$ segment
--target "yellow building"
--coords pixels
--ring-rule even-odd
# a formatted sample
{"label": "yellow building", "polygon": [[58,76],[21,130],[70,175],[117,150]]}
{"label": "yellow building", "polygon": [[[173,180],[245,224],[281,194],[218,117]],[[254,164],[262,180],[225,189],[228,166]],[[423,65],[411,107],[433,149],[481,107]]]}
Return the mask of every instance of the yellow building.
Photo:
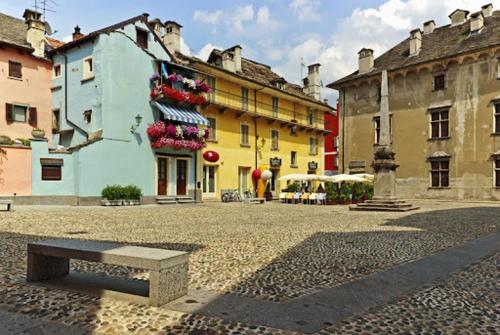
{"label": "yellow building", "polygon": [[210,123],[210,136],[207,147],[204,151],[216,151],[220,157],[217,162],[211,163],[200,157],[199,178],[203,199],[220,199],[222,191],[238,189],[241,193],[253,189],[251,173],[257,168],[268,168],[274,173],[268,188],[276,197],[282,188],[287,186],[277,181],[280,176],[293,173],[306,173],[323,174],[323,136],[328,133],[324,127],[324,113],[333,111],[332,107],[320,100],[319,64],[310,65],[308,75],[304,80],[305,87],[289,83],[271,70],[269,66],[241,57],[241,46],[236,46],[224,51],[213,50],[207,62],[194,58],[177,54],[180,61],[199,72],[199,79],[205,81],[213,90],[208,96],[209,104],[201,110]]}

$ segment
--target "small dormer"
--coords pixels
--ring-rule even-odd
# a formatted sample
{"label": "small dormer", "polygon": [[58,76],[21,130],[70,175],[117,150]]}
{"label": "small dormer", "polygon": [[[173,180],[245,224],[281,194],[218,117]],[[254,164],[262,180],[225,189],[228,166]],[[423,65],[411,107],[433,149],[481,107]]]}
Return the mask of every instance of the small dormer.
{"label": "small dormer", "polygon": [[454,26],[462,24],[465,22],[466,22],[469,11],[464,10],[460,9],[457,9],[449,15],[449,17],[451,21],[451,26]]}
{"label": "small dormer", "polygon": [[271,81],[271,84],[275,87],[281,90],[284,90],[286,87],[286,81],[285,79],[281,77],[282,78],[278,78]]}

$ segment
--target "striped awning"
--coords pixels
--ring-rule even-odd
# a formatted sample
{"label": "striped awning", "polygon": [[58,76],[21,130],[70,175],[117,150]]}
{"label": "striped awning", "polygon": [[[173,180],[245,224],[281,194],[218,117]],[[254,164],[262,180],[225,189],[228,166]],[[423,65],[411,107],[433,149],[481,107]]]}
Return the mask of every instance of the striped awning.
{"label": "striped awning", "polygon": [[209,124],[207,119],[197,112],[194,107],[190,107],[180,106],[162,102],[152,101],[152,105],[164,114],[165,118],[171,120],[177,121],[185,123],[201,125],[208,126]]}

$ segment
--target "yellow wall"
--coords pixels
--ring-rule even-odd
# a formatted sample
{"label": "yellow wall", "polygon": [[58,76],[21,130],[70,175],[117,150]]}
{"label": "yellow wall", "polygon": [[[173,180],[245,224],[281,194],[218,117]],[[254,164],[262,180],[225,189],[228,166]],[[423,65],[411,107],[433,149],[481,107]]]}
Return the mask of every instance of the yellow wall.
{"label": "yellow wall", "polygon": [[[292,173],[308,173],[308,162],[314,161],[318,163],[317,174],[323,174],[323,135],[320,130],[323,129],[323,111],[316,111],[317,126],[319,130],[305,129],[300,130],[300,124],[307,124],[306,106],[296,102],[294,103],[281,97],[279,101],[279,112],[278,119],[289,121],[295,118],[299,125],[296,136],[291,134],[290,123],[285,123],[278,120],[272,121],[272,95],[257,90],[257,112],[255,108],[255,94],[253,89],[249,89],[249,112],[238,117],[241,107],[241,85],[217,77],[216,82],[216,89],[213,94],[215,103],[201,110],[206,117],[212,117],[216,119],[216,141],[208,141],[208,146],[204,151],[211,150],[216,151],[220,156],[218,163],[210,163],[203,161],[203,165],[213,165],[217,166],[216,179],[216,198],[220,198],[221,190],[228,189],[237,189],[239,185],[238,167],[249,167],[251,172],[257,167],[269,166],[271,158],[277,157],[282,159],[281,169],[275,171],[280,176]],[[249,146],[241,146],[240,141],[240,123],[247,123],[250,127]],[[279,150],[271,150],[271,129],[279,130]],[[309,153],[309,137],[316,137],[318,141],[317,154],[313,155]],[[291,167],[291,151],[297,151],[297,167]],[[281,184],[277,182],[276,187],[276,192],[286,186],[286,182]],[[256,161],[256,134],[258,138],[259,148]],[[254,119],[256,111],[260,118]],[[247,184],[252,185],[250,176]],[[262,137],[265,141],[263,145],[261,141]],[[296,113],[293,115],[294,105]]]}

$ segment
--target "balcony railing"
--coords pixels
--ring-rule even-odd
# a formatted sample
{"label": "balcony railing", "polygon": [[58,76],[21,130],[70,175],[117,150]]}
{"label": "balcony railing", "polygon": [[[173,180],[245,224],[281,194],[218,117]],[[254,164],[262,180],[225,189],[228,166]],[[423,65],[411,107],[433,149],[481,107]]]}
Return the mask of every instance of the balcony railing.
{"label": "balcony railing", "polygon": [[320,131],[325,131],[323,114],[318,112],[312,112],[312,117],[307,113],[300,113],[292,109],[284,108],[278,105],[278,109],[271,104],[259,101],[255,102],[252,95],[246,100],[240,95],[217,89],[212,89],[211,93],[207,94],[207,99],[210,104],[220,106],[221,113],[229,108],[234,111],[237,117],[244,115],[248,115],[256,117],[262,117],[267,119],[269,123],[278,122],[283,126],[287,125],[292,126],[296,125],[300,129],[304,129]]}

